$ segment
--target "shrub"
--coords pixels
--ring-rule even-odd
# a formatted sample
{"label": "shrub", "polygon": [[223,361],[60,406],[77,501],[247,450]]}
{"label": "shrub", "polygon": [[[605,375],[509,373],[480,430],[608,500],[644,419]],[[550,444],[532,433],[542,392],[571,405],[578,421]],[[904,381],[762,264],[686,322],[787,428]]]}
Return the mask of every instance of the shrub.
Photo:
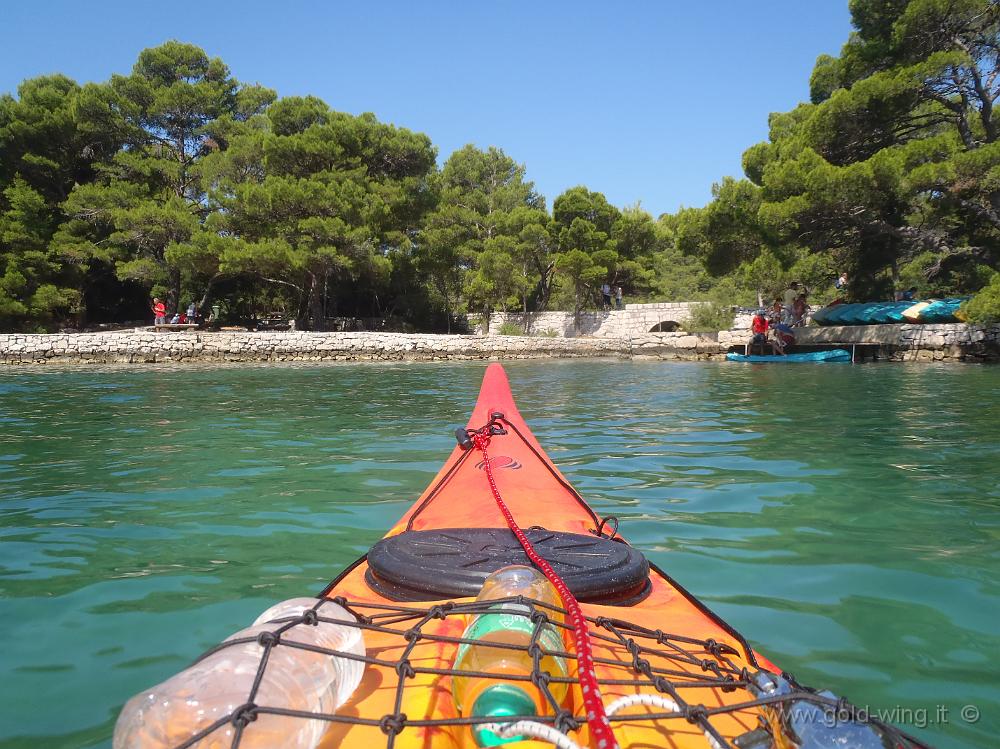
{"label": "shrub", "polygon": [[734,313],[731,306],[717,301],[707,301],[692,308],[690,319],[682,325],[683,329],[691,333],[714,332],[731,329],[734,318]]}
{"label": "shrub", "polygon": [[505,322],[500,325],[499,332],[500,335],[517,336],[525,335],[522,327],[516,323],[510,322]]}
{"label": "shrub", "polygon": [[969,322],[986,325],[1000,322],[1000,272],[992,276],[990,283],[978,292],[973,298],[962,305],[961,309]]}
{"label": "shrub", "polygon": [[554,338],[559,336],[559,333],[555,329],[549,328],[542,331],[536,331],[533,335],[535,337],[539,337]]}

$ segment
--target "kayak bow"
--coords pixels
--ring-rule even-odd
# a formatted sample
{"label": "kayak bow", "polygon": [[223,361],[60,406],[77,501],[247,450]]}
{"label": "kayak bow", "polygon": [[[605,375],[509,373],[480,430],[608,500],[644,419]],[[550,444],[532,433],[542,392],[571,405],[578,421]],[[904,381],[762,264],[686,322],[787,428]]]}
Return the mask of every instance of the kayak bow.
{"label": "kayak bow", "polygon": [[[429,487],[383,538],[316,597],[279,603],[180,674],[133,697],[123,709],[115,731],[115,749],[256,747],[390,749],[463,749],[516,741],[519,747],[705,749],[815,749],[835,747],[914,749],[920,743],[830,694],[806,689],[751,648],[739,633],[617,535],[617,520],[598,517],[549,459],[517,410],[503,368],[490,364],[468,426],[456,431],[457,445]],[[529,563],[543,571],[557,592],[540,601],[522,594],[476,599],[486,579],[501,568]],[[468,713],[459,711],[451,686],[465,695],[472,680],[481,688]],[[531,570],[507,570],[502,575],[538,574]],[[489,690],[489,706],[476,711]],[[487,652],[489,657],[477,661],[471,654]]]}
{"label": "kayak bow", "polygon": [[[752,649],[738,632],[616,534],[617,521],[599,518],[550,460],[517,410],[504,369],[497,363],[489,365],[467,429],[458,431],[459,442],[425,492],[372,550],[328,586],[321,595],[340,601],[362,618],[369,654],[375,654],[356,693],[342,711],[374,722],[334,722],[323,746],[381,746],[388,732],[395,747],[472,747],[467,719],[457,715],[448,687],[456,650],[472,609],[462,612],[490,572],[512,563],[528,563],[491,494],[481,453],[463,442],[463,435],[491,428],[489,462],[497,488],[514,518],[581,601],[590,626],[599,681],[618,743],[623,747],[728,747],[760,730],[761,721],[780,723],[779,711],[761,707],[760,700],[786,689],[785,703],[803,705],[817,696],[776,675],[782,671]],[[579,685],[571,686],[567,704],[556,706],[546,719],[583,747],[590,742]],[[454,606],[452,615],[442,614],[442,607]]]}

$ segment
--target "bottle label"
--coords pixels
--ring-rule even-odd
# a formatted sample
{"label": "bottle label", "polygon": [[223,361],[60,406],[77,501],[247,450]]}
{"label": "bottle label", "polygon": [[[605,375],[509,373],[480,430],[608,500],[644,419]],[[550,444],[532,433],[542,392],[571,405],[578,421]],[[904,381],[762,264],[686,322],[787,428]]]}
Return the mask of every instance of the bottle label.
{"label": "bottle label", "polygon": [[[489,640],[492,633],[499,632],[518,632],[523,634],[525,643],[529,642],[535,630],[536,624],[529,619],[530,607],[516,604],[504,604],[497,613],[487,613],[478,615],[463,633],[463,638],[474,640]],[[554,626],[547,624],[542,627],[537,640],[540,646],[548,653],[562,652],[564,648],[562,638]],[[472,643],[464,643],[459,646],[455,662],[460,665]],[[562,675],[566,673],[564,659],[560,657],[552,657]]]}

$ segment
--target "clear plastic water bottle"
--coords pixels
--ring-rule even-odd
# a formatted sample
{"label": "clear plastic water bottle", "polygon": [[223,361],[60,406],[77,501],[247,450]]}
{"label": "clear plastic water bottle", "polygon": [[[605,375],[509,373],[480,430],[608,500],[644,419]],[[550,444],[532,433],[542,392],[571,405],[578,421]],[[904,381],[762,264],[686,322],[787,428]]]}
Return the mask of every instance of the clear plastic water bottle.
{"label": "clear plastic water bottle", "polygon": [[[366,653],[361,628],[353,626],[342,626],[321,622],[314,628],[302,624],[294,629],[293,641],[306,642],[302,635],[314,637],[310,643],[327,649],[353,653],[362,657]],[[363,661],[344,658],[323,658],[332,665],[335,675],[330,684],[330,690],[334,697],[333,711],[348,700],[361,681],[365,665]],[[278,603],[265,611],[255,620],[254,625],[299,616],[316,605],[316,598],[295,598]],[[324,618],[347,622],[356,622],[355,617],[340,606],[327,600],[316,613]],[[301,654],[309,651],[296,650]]]}
{"label": "clear plastic water bottle", "polygon": [[[477,641],[459,646],[454,668],[461,671],[487,672],[496,676],[453,676],[452,695],[459,713],[463,716],[491,717],[498,719],[515,715],[541,715],[550,711],[549,702],[537,687],[527,681],[504,681],[502,675],[531,675],[534,659],[527,651],[502,647],[491,647],[492,644],[525,647],[530,645],[535,627],[528,605],[504,601],[475,617],[463,634],[463,638]],[[519,565],[502,568],[487,578],[476,601],[484,601],[522,596],[555,606],[561,606],[558,594],[550,582],[536,569]],[[547,653],[564,650],[563,636],[554,625],[545,625],[537,641]],[[541,658],[540,669],[555,677],[565,677],[569,671],[563,657],[546,654]],[[473,726],[473,732],[478,746],[491,746],[520,740],[521,737],[500,738],[496,733]],[[549,688],[558,703],[564,700],[569,686],[563,682],[549,682]],[[543,609],[552,620],[561,620],[554,612]]]}
{"label": "clear plastic water bottle", "polygon": [[[252,626],[234,634],[225,641],[252,637],[253,641],[222,648],[184,671],[130,699],[123,708],[114,729],[113,749],[132,749],[177,746],[222,719],[247,702],[264,650],[256,639],[261,633],[277,631],[284,624],[273,619],[296,616],[315,606],[318,599],[300,598],[285,601],[265,611]],[[360,661],[333,657],[293,647],[272,647],[268,663],[254,701],[255,705],[332,713],[349,698],[361,680],[364,664]],[[240,745],[248,748],[279,747],[290,749],[314,749],[329,725],[326,721],[259,713],[244,729]],[[299,624],[281,634],[283,641],[302,643],[364,656],[365,650],[360,628],[321,621],[317,625]],[[196,749],[219,749],[230,747],[236,727],[228,721],[195,744]],[[350,613],[332,602],[325,602],[318,612],[321,617],[347,622],[356,621]]]}
{"label": "clear plastic water bottle", "polygon": [[[895,746],[876,726],[855,719],[849,715],[841,715],[828,705],[822,705],[804,700],[790,699],[786,702],[777,702],[763,708],[764,715],[771,727],[771,737],[765,746],[775,746],[781,749],[888,749]],[[760,671],[753,675],[748,688],[756,698],[770,698],[795,694],[796,689],[785,678],[765,671]],[[820,696],[835,700],[835,695],[828,691],[820,691]]]}

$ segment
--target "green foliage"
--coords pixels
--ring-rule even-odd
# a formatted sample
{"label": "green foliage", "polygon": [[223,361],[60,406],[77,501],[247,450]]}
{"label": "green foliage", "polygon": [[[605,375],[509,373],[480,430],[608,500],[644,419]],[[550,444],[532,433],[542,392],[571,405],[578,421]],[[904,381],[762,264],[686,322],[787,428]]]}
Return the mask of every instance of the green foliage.
{"label": "green foliage", "polygon": [[489,315],[492,310],[519,307],[527,311],[529,296],[536,286],[536,273],[547,298],[549,282],[546,262],[549,246],[544,227],[547,219],[542,198],[535,192],[533,184],[524,180],[525,169],[499,149],[492,146],[484,152],[468,144],[452,155],[445,164],[438,181],[439,198],[437,208],[428,215],[417,243],[418,262],[444,303],[449,318],[456,305],[467,303]]}
{"label": "green foliage", "polygon": [[504,322],[500,327],[498,331],[499,335],[516,336],[523,336],[525,333],[522,327],[516,323],[508,322]]}
{"label": "green foliage", "polygon": [[805,250],[799,250],[796,259],[789,268],[786,275],[788,281],[796,281],[808,290],[807,297],[808,303],[816,307],[823,306],[842,295],[842,291],[835,287],[835,283],[840,274],[840,270],[837,266],[834,258],[827,254],[811,253]]}
{"label": "green foliage", "polygon": [[986,325],[1000,323],[1000,273],[994,273],[989,283],[977,294],[973,298],[962,305],[961,309],[969,322]]}
{"label": "green foliage", "polygon": [[810,98],[813,104],[817,104],[829,99],[835,90],[841,87],[841,67],[837,58],[822,53],[817,59],[810,80]]}
{"label": "green foliage", "polygon": [[[889,298],[900,281],[941,293],[971,292],[985,283],[984,271],[998,268],[1000,257],[1000,142],[993,104],[999,94],[995,73],[1000,63],[1000,6],[988,0],[852,0],[850,5],[855,29],[838,57],[820,55],[810,81],[811,103],[771,116],[769,141],[752,146],[744,153],[743,166],[749,182],[723,179],[706,208],[681,211],[674,219],[677,247],[685,254],[701,259],[715,276],[732,274],[736,285],[764,292],[796,277],[828,298],[833,277],[841,270],[850,274],[849,296],[857,300]],[[766,250],[778,259],[766,268],[753,266]],[[808,255],[823,259],[806,263]]]}
{"label": "green foliage", "polygon": [[773,252],[766,248],[751,262],[744,263],[736,270],[735,279],[740,286],[754,291],[756,305],[763,305],[783,290],[787,284],[781,262]]}
{"label": "green foliage", "polygon": [[973,258],[962,258],[938,252],[928,251],[919,254],[900,268],[897,288],[904,289],[917,288],[917,298],[925,298],[955,296],[978,291],[988,285],[994,273],[989,267],[978,262]]}
{"label": "green foliage", "polygon": [[754,261],[768,241],[767,231],[757,218],[761,201],[761,190],[750,182],[726,177],[721,183],[713,186],[713,201],[703,209],[684,209],[678,214],[676,222],[676,244],[682,253],[700,259],[711,273],[719,275],[731,272],[742,263]]}
{"label": "green foliage", "polygon": [[[574,248],[559,254],[555,258],[556,268],[560,276],[565,279],[567,289],[570,293],[574,315],[578,326],[580,313],[584,306],[587,298],[608,274],[608,268],[595,262],[595,258],[583,249]],[[575,222],[583,221],[576,217]]]}
{"label": "green foliage", "polygon": [[731,329],[734,318],[734,313],[731,305],[718,301],[706,301],[692,308],[690,318],[683,326],[684,330],[691,333],[714,332]]}
{"label": "green foliage", "polygon": [[[183,284],[195,281],[173,260],[184,254],[179,249],[194,241],[207,218],[208,188],[203,167],[210,154],[221,149],[234,124],[259,114],[273,98],[273,94],[256,86],[245,87],[233,78],[224,64],[193,45],[172,41],[142,52],[130,76],[113,76],[109,83],[90,85],[83,91],[77,113],[82,128],[90,132],[100,130],[116,133],[124,147],[96,164],[94,181],[76,186],[66,202],[70,221],[61,228],[57,244],[85,260],[101,259],[113,263],[120,281],[134,281],[165,294],[168,311],[178,310]],[[118,113],[110,123],[108,112]]]}
{"label": "green foliage", "polygon": [[467,311],[571,309],[576,313],[599,304],[601,285],[621,286],[627,300],[705,300],[696,326],[724,328],[730,305],[755,305],[795,279],[810,288],[814,304],[830,300],[838,273],[850,275],[849,299],[888,298],[896,288],[916,285],[924,294],[989,293],[1000,258],[1000,137],[994,111],[1000,55],[1000,6],[989,0],[850,0],[854,31],[837,56],[820,55],[810,80],[810,102],[770,116],[768,141],[748,147],[742,158],[746,179],[721,178],[708,205],[655,219],[638,205],[619,210],[600,193],[579,185],[554,198],[551,214],[521,165],[497,147],[463,146],[439,168],[428,136],[379,122],[372,114],[348,115],[311,96],[286,97],[236,79],[222,60],[176,40],[142,52],[129,74],[82,86],[59,74],[27,80],[11,95],[0,95],[0,327],[28,329],[147,315],[149,293],[165,296],[171,310],[192,300],[201,310],[218,301],[235,320],[282,309],[306,329],[332,315],[395,316],[423,329],[447,329]]}
{"label": "green foliage", "polygon": [[567,190],[553,202],[553,219],[558,228],[558,232],[571,226],[577,221],[582,221],[589,225],[590,231],[602,234],[605,242],[611,235],[614,227],[620,216],[620,211],[609,204],[603,194],[591,191],[582,185]]}

